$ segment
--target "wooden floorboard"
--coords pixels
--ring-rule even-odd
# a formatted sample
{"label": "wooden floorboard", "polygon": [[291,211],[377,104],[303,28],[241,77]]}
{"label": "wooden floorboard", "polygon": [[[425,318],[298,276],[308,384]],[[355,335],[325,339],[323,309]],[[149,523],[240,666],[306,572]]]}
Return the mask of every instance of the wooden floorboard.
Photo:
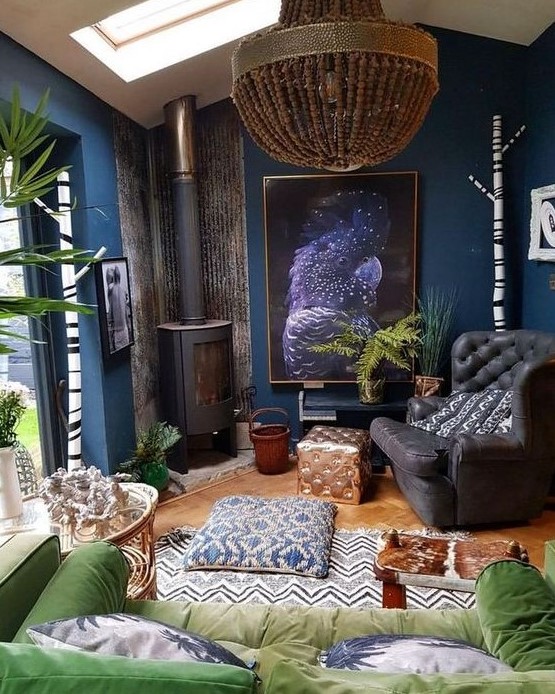
{"label": "wooden floorboard", "polygon": [[[296,494],[296,467],[292,466],[288,472],[278,475],[264,475],[255,470],[244,473],[210,486],[165,502],[157,509],[155,521],[155,533],[156,537],[174,528],[184,526],[200,527],[205,521],[215,501],[224,496],[236,494],[243,494],[273,497]],[[398,489],[389,469],[385,474],[374,475],[364,501],[359,505],[338,504],[336,527],[353,530],[362,527],[374,528],[421,529],[424,525],[410,508]],[[544,557],[544,544],[546,540],[555,538],[555,500],[550,500],[541,517],[523,525],[505,526],[472,527],[467,529],[475,536],[484,540],[516,540],[528,548],[531,563],[543,569]]]}

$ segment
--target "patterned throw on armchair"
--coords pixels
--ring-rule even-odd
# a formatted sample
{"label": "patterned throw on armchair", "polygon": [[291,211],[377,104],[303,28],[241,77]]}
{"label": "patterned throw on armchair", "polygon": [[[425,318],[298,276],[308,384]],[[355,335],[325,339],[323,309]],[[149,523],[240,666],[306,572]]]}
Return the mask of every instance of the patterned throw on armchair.
{"label": "patterned throw on armchair", "polygon": [[500,331],[476,331],[464,333],[454,342],[451,353],[452,392],[449,397],[410,398],[408,406],[410,423],[402,423],[383,417],[374,419],[370,428],[371,439],[389,457],[396,482],[413,509],[426,524],[441,527],[525,521],[541,515],[555,470],[555,335],[531,330]]}

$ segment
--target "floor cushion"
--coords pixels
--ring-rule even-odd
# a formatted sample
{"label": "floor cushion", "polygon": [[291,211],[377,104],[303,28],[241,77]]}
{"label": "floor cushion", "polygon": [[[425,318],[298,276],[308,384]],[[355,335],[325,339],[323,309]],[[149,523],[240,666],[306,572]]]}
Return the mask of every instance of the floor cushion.
{"label": "floor cushion", "polygon": [[205,525],[198,531],[186,552],[183,560],[185,569],[232,569],[259,572],[266,571],[324,577],[328,573],[331,544],[337,507],[332,503],[298,497],[263,498],[252,496],[228,496],[216,502]]}

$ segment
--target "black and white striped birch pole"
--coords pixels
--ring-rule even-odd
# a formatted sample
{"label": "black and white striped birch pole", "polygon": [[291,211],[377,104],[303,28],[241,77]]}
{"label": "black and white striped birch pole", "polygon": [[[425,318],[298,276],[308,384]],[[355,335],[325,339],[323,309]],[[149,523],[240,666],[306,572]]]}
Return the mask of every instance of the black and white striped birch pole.
{"label": "black and white striped birch pole", "polygon": [[494,208],[493,234],[494,252],[494,275],[493,312],[494,326],[495,330],[506,330],[505,307],[505,295],[506,283],[504,241],[504,208],[503,185],[503,154],[516,140],[524,131],[526,126],[522,126],[506,144],[502,146],[502,119],[501,115],[494,115],[493,120],[493,136],[492,140],[493,158],[493,192],[490,191],[471,174],[468,179],[475,184],[477,188],[493,202]]}
{"label": "black and white striped birch pole", "polygon": [[[68,385],[67,448],[67,470],[73,470],[82,466],[81,447],[81,417],[82,407],[81,384],[81,367],[78,316],[77,312],[66,310],[65,316],[67,348],[68,356]],[[39,199],[33,201],[59,224],[60,250],[73,250],[73,237],[71,221],[71,209],[69,176],[67,172],[63,172],[58,177],[57,182],[58,204],[58,213],[54,212]],[[61,267],[61,276],[64,301],[73,303],[77,302],[76,282],[90,269],[90,263],[85,266],[76,274],[74,263],[63,263]],[[106,250],[104,246],[93,257],[98,258],[103,256]]]}

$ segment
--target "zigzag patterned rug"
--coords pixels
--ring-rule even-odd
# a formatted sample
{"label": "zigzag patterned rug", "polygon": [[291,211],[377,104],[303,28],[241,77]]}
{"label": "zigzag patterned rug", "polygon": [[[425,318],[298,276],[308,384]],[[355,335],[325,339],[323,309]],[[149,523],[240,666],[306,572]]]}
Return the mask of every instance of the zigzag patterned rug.
{"label": "zigzag patterned rug", "polygon": [[[214,571],[202,570],[187,571],[182,568],[182,557],[195,532],[189,528],[181,528],[162,536],[156,544],[158,600],[178,600],[202,602],[276,604],[330,607],[355,607],[360,608],[381,607],[381,583],[375,579],[372,569],[373,558],[378,550],[378,542],[383,530],[369,530],[351,531],[336,529],[333,536],[330,559],[330,570],[327,578],[315,578],[286,574],[258,573],[218,570]],[[407,591],[407,607],[440,609],[451,608],[471,608],[474,604],[474,594],[430,588],[408,586]]]}

